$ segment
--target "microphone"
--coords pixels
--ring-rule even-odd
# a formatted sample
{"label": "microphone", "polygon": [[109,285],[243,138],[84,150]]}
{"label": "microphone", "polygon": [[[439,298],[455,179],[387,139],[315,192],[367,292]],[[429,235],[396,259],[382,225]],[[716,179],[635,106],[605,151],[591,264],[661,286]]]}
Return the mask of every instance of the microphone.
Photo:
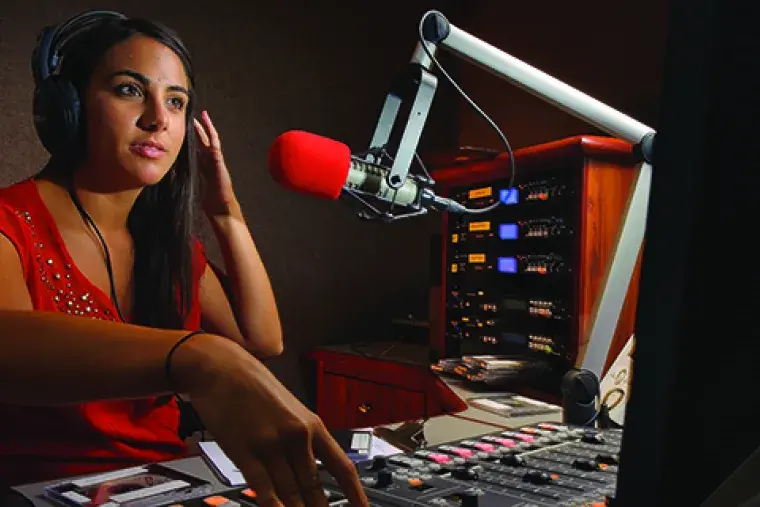
{"label": "microphone", "polygon": [[378,199],[387,203],[412,208],[423,213],[429,209],[459,213],[476,212],[481,210],[469,210],[454,200],[438,196],[418,178],[409,175],[398,189],[392,188],[387,181],[390,169],[382,165],[366,161],[352,155],[348,146],[335,140],[300,130],[293,130],[281,134],[271,146],[268,157],[268,164],[271,175],[275,181],[286,189],[320,198],[335,200],[345,193],[362,195]]}

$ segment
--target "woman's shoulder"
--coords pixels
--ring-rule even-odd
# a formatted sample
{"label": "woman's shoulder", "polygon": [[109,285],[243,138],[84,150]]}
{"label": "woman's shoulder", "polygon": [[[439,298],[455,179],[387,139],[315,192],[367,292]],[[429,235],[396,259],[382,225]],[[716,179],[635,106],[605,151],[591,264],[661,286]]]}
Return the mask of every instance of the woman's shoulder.
{"label": "woman's shoulder", "polygon": [[22,180],[10,183],[0,187],[0,207],[4,208],[7,210],[13,210],[23,212],[28,208],[33,201],[34,193],[36,190],[36,185],[33,178],[29,177]]}
{"label": "woman's shoulder", "polygon": [[0,229],[7,235],[12,232],[16,237],[10,239],[20,240],[23,233],[26,229],[33,229],[35,221],[39,221],[45,214],[39,214],[39,196],[36,184],[33,178],[29,178],[0,187]]}
{"label": "woman's shoulder", "polygon": [[36,214],[35,202],[36,183],[30,178],[0,187],[0,233],[12,243],[19,255],[25,273],[27,273],[30,266],[29,256],[36,245],[33,218]]}

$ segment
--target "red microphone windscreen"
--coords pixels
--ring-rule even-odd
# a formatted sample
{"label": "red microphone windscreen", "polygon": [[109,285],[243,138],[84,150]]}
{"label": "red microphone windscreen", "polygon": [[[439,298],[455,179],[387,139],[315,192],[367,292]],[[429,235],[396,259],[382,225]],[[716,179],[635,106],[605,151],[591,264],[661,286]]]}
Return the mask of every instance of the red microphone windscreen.
{"label": "red microphone windscreen", "polygon": [[303,193],[333,200],[338,198],[347,179],[350,168],[351,154],[348,146],[335,140],[302,131],[293,130],[281,134],[274,142],[269,151],[268,162],[270,173],[276,182],[288,189]]}

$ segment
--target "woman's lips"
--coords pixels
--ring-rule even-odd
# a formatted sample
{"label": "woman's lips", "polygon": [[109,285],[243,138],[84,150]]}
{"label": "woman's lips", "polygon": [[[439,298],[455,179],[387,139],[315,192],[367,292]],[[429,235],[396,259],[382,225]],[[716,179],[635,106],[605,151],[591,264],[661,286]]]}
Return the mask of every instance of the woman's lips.
{"label": "woman's lips", "polygon": [[137,144],[133,144],[130,146],[130,150],[140,156],[151,159],[158,159],[164,156],[166,152],[155,145],[139,143]]}

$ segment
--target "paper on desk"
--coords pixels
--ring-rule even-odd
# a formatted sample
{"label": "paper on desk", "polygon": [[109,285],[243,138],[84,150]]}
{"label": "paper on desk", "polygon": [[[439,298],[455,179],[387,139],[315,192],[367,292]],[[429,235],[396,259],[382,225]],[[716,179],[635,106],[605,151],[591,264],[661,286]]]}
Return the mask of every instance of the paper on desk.
{"label": "paper on desk", "polygon": [[204,456],[225,484],[232,486],[244,486],[246,482],[242,474],[235,464],[230,460],[216,442],[205,442],[199,442],[200,450]]}
{"label": "paper on desk", "polygon": [[[202,453],[205,458],[220,477],[224,483],[232,487],[245,485],[246,482],[242,474],[235,464],[230,460],[216,442],[199,442],[199,446]],[[379,455],[389,456],[403,452],[402,450],[375,436],[370,436],[369,459]],[[321,465],[320,460],[316,460],[317,464]]]}
{"label": "paper on desk", "polygon": [[601,403],[607,406],[610,418],[619,425],[624,425],[626,407],[630,392],[630,386],[632,375],[632,357],[635,341],[635,335],[631,336],[600,383],[601,399]]}
{"label": "paper on desk", "polygon": [[378,455],[383,455],[387,456],[404,452],[403,450],[392,445],[386,441],[373,434],[373,428],[355,428],[351,446],[353,450],[361,452],[367,449],[367,452],[362,452],[372,458]]}
{"label": "paper on desk", "polygon": [[373,435],[371,443],[370,453],[369,457],[372,458],[378,455],[388,456],[398,454],[403,452],[403,450],[394,446],[382,439]]}

